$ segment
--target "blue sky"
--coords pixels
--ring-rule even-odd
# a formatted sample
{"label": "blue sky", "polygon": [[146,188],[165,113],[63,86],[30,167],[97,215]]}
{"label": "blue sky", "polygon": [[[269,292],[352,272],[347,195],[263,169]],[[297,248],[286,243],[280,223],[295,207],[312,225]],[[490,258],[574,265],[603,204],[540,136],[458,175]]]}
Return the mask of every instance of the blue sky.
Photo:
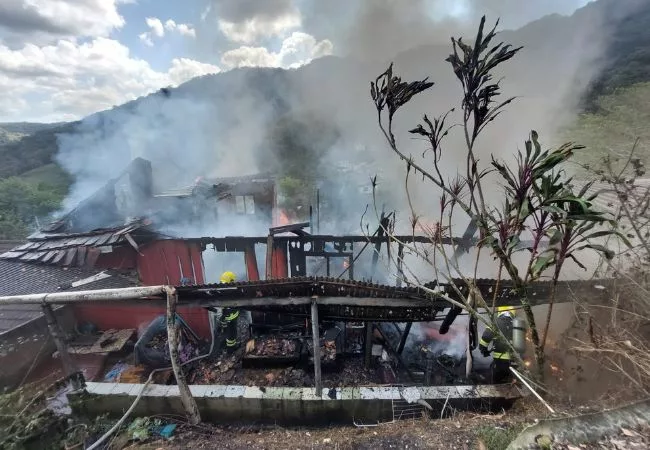
{"label": "blue sky", "polygon": [[[365,55],[372,55],[374,38],[379,29],[391,30],[391,39],[381,41],[401,45],[388,50],[396,51],[440,38],[448,42],[448,31],[470,25],[483,13],[501,17],[503,28],[515,28],[549,13],[570,14],[588,0],[410,0],[407,13],[403,1],[379,0],[0,0],[0,89],[4,94],[0,99],[0,122],[73,120],[133,99],[164,87],[178,85],[194,77],[245,66],[298,67],[324,55],[349,55],[361,49]],[[378,28],[378,17],[389,23]]]}

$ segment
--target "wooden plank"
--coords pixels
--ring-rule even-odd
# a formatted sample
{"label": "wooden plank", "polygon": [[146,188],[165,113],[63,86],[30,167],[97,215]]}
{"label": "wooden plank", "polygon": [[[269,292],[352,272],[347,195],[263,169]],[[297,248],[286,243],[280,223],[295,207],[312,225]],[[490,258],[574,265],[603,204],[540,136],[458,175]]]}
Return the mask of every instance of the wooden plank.
{"label": "wooden plank", "polygon": [[[315,300],[317,304],[325,306],[353,306],[376,307],[409,308],[435,307],[437,305],[447,305],[444,300],[436,301],[417,299],[406,299],[384,298],[367,297],[363,298],[349,297],[320,297]],[[198,305],[206,307],[230,307],[239,308],[269,306],[285,306],[308,305],[313,301],[310,297],[287,297],[283,298],[267,297],[260,297],[258,298],[228,299],[198,299],[184,298],[179,300],[179,304],[184,305]]]}
{"label": "wooden plank", "polygon": [[74,341],[70,346],[69,352],[75,354],[92,354],[107,353],[119,351],[123,348],[135,332],[135,329],[127,329],[117,330],[113,329],[105,331],[92,345],[75,345]]}
{"label": "wooden plank", "polygon": [[167,298],[167,323],[168,345],[172,367],[179,390],[179,394],[186,413],[187,418],[190,424],[195,425],[201,422],[200,412],[190,390],[180,361],[178,348],[179,342],[179,331],[176,319],[177,294],[174,288],[166,288]]}
{"label": "wooden plank", "polygon": [[318,305],[315,300],[311,304],[311,318],[312,324],[313,346],[313,354],[315,377],[315,392],[317,396],[322,396],[321,364],[320,343],[318,316]]}

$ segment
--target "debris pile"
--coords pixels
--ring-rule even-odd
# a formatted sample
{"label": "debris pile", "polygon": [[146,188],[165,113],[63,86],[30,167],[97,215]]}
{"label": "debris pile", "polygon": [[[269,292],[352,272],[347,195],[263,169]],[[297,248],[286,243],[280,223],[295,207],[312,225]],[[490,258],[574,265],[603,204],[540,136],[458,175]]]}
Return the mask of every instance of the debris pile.
{"label": "debris pile", "polygon": [[151,340],[146,343],[146,347],[158,351],[165,351],[167,348],[167,335],[166,330],[157,333],[153,336]]}
{"label": "debris pile", "polygon": [[333,362],[336,358],[336,345],[335,341],[325,341],[321,346],[321,360],[324,362]]}
{"label": "debris pile", "polygon": [[286,356],[293,355],[297,350],[297,343],[295,340],[273,336],[262,339],[253,339],[248,342],[246,348],[246,353],[255,356]]}

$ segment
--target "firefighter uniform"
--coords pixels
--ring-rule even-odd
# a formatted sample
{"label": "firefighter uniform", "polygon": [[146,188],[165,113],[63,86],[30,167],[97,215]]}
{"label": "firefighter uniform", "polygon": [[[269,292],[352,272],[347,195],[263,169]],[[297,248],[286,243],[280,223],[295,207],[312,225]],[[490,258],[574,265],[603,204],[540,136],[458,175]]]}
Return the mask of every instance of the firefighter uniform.
{"label": "firefighter uniform", "polygon": [[[492,353],[493,361],[491,367],[491,381],[493,384],[502,383],[509,381],[511,377],[510,367],[511,359],[511,353],[510,348],[500,335],[496,333],[490,328],[486,328],[479,342],[479,350],[486,357],[490,355],[489,344],[493,343]],[[499,307],[496,321],[496,325],[499,330],[508,341],[512,341],[514,313],[513,307]]]}
{"label": "firefighter uniform", "polygon": [[[220,323],[221,327],[222,336],[225,336],[225,345],[227,353],[235,351],[238,345],[237,341],[239,310],[234,308],[224,308],[222,314]],[[236,277],[233,272],[227,271],[222,274],[220,280],[221,283],[233,283],[236,281]]]}

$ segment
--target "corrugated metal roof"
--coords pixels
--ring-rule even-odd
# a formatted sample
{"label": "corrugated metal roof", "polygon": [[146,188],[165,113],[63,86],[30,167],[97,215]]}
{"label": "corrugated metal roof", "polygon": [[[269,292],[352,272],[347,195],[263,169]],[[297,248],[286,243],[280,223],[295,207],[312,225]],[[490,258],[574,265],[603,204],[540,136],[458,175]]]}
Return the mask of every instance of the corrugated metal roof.
{"label": "corrugated metal roof", "polygon": [[[63,267],[6,260],[0,260],[0,296],[20,295],[55,292],[129,287],[138,285],[137,276],[110,271],[103,271],[74,267],[67,268]],[[39,305],[2,305],[0,309],[0,335],[40,317],[41,309]],[[102,272],[109,276],[96,276]],[[88,281],[87,283],[77,284],[82,280]]]}
{"label": "corrugated metal roof", "polygon": [[50,264],[58,264],[68,266],[84,266],[88,262],[96,260],[99,252],[99,247],[110,245],[117,245],[128,244],[127,234],[136,235],[142,233],[151,235],[151,231],[141,230],[148,225],[142,221],[136,221],[120,227],[94,230],[86,233],[65,234],[59,233],[46,233],[40,232],[30,235],[27,242],[1,254],[0,259],[39,262]]}

